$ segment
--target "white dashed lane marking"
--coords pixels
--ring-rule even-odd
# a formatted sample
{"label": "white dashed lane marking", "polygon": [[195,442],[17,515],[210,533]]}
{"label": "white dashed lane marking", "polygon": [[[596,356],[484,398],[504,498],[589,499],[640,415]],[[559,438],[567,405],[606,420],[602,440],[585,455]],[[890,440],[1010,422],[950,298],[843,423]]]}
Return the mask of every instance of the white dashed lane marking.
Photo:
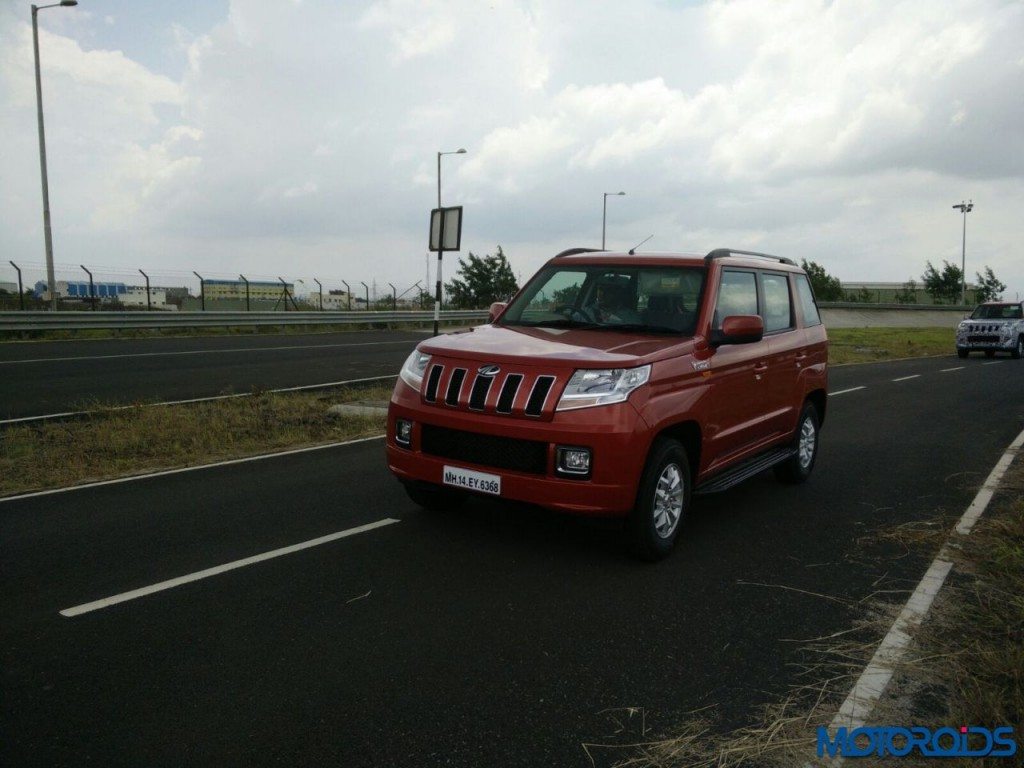
{"label": "white dashed lane marking", "polygon": [[830,392],[828,396],[835,396],[844,394],[856,391],[865,389],[865,386],[858,386],[834,392]]}
{"label": "white dashed lane marking", "polygon": [[310,540],[231,562],[98,600],[59,611],[62,616],[69,618],[149,595],[230,571],[355,535],[399,522],[396,518],[385,518],[375,522],[348,529]]}

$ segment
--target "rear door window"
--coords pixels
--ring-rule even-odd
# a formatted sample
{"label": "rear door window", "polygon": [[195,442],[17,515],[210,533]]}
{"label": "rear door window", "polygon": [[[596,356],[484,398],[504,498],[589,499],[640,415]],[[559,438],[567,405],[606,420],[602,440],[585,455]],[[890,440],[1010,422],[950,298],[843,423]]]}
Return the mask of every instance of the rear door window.
{"label": "rear door window", "polygon": [[786,274],[772,273],[762,273],[762,284],[764,311],[762,316],[764,321],[765,332],[768,333],[790,329],[794,327],[788,278]]}
{"label": "rear door window", "polygon": [[804,326],[809,327],[821,324],[820,316],[807,275],[794,275],[796,291],[799,297],[800,309]]}

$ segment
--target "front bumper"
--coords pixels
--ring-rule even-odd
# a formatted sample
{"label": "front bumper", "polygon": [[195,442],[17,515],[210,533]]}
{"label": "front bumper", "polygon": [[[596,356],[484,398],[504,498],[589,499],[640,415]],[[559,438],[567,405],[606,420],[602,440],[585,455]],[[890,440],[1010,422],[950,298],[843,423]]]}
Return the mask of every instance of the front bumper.
{"label": "front bumper", "polygon": [[1010,352],[1014,350],[1017,342],[1017,338],[1001,338],[997,340],[976,341],[972,341],[965,337],[958,336],[956,342],[956,346],[958,350],[976,351],[1001,351]]}
{"label": "front bumper", "polygon": [[[455,466],[501,476],[501,498],[538,505],[553,510],[593,516],[624,516],[633,507],[639,479],[647,453],[647,426],[633,406],[628,403],[555,413],[551,421],[533,420],[442,409],[421,403],[419,394],[399,380],[389,408],[386,447],[388,467],[402,481],[441,484],[444,466]],[[547,443],[547,462],[543,473],[518,471],[428,454],[422,450],[422,428],[424,424],[496,437]],[[555,475],[555,450],[558,445],[588,447],[592,453],[591,475],[586,479],[573,479]],[[413,421],[411,447],[400,446],[395,439],[395,421],[400,418]]]}

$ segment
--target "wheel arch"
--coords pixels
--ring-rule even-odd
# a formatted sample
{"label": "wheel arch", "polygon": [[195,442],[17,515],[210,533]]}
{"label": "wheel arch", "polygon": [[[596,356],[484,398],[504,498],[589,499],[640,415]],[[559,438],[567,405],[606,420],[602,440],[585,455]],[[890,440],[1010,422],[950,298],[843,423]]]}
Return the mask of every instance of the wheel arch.
{"label": "wheel arch", "polygon": [[[656,437],[666,437],[676,440],[682,444],[686,452],[691,474],[692,482],[695,482],[699,473],[702,442],[702,432],[698,422],[691,420],[685,420],[664,426],[658,433]],[[653,447],[654,441],[650,443]]]}
{"label": "wheel arch", "polygon": [[811,402],[815,407],[818,413],[818,417],[819,427],[824,424],[826,414],[828,397],[825,389],[816,389],[807,394],[804,402]]}

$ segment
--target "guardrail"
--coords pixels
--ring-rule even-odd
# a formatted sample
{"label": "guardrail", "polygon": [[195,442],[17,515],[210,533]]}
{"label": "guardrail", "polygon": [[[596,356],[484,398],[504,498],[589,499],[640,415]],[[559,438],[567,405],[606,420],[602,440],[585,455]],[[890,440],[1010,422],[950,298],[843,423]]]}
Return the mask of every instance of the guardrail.
{"label": "guardrail", "polygon": [[[80,330],[93,329],[148,329],[209,327],[358,325],[383,325],[399,323],[428,323],[433,321],[433,311],[406,311],[384,312],[365,311],[311,312],[175,312],[167,311],[145,312],[106,312],[76,311],[65,312],[27,311],[23,312],[0,312],[0,331]],[[488,320],[488,310],[448,310],[440,313],[442,322]]]}

